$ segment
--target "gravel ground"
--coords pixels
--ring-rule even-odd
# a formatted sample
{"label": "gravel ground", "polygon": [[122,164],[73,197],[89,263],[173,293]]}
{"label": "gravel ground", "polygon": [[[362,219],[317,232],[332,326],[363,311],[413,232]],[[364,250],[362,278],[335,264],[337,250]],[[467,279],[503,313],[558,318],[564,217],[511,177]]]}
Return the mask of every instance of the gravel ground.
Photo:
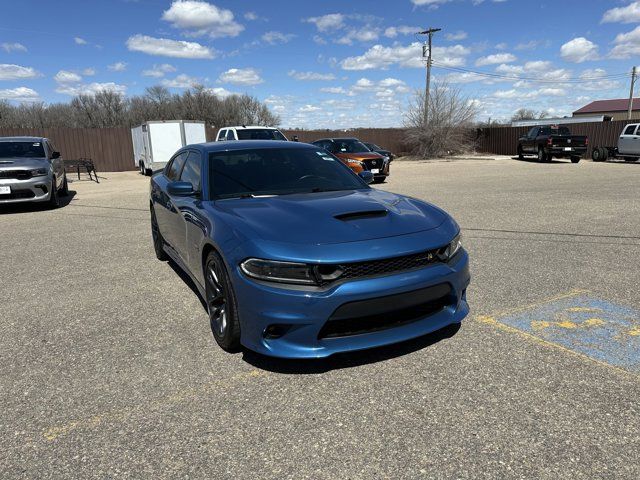
{"label": "gravel ground", "polygon": [[500,314],[542,304],[580,289],[595,297],[636,309],[640,308],[640,164],[582,162],[576,165],[561,161],[545,164],[505,158],[424,162],[394,162],[389,181],[379,187],[429,200],[448,210],[460,222],[472,261],[472,284],[467,294],[473,312],[451,339],[437,334],[405,344],[316,362],[282,362],[248,353],[226,354],[215,345],[201,301],[170,264],[155,260],[149,233],[148,180],[133,172],[104,174],[101,183],[72,182],[70,203],[57,211],[17,208],[0,210],[0,264],[4,273],[0,288],[0,478],[348,478],[586,478],[640,478],[640,371],[615,367],[503,325]]}

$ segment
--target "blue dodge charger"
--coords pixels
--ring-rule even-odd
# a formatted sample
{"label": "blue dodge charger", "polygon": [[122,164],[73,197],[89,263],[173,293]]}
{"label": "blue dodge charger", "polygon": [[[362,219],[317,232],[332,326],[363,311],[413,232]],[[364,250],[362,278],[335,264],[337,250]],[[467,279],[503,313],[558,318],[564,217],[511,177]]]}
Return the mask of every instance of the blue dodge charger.
{"label": "blue dodge charger", "polygon": [[462,321],[469,311],[465,293],[470,281],[467,252],[461,246],[459,226],[448,214],[433,205],[411,198],[370,188],[371,172],[355,174],[339,159],[313,145],[274,141],[238,141],[190,145],[178,151],[163,170],[152,177],[150,191],[151,226],[155,253],[160,260],[173,260],[190,276],[206,302],[215,340],[226,351],[236,351],[242,346],[264,354],[288,358],[318,358],[340,352],[360,350],[415,338]]}

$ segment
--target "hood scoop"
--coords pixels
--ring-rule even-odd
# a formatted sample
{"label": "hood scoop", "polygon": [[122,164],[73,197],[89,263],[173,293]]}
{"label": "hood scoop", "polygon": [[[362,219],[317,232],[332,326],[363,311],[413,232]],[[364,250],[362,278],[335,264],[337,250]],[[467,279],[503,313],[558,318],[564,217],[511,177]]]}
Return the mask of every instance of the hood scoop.
{"label": "hood scoop", "polygon": [[11,161],[5,160],[0,160],[0,165],[8,164],[12,164],[15,162]]}
{"label": "hood scoop", "polygon": [[343,221],[348,221],[364,219],[373,218],[378,218],[386,216],[388,213],[388,211],[384,209],[374,210],[363,211],[351,212],[335,215],[334,218]]}

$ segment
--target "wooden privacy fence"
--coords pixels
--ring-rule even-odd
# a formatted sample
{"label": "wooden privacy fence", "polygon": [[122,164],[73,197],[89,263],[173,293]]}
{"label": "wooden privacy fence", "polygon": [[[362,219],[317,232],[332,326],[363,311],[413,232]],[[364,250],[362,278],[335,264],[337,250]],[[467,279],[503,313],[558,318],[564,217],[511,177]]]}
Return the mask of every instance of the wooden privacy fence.
{"label": "wooden privacy fence", "polygon": [[[492,127],[492,128],[477,129],[477,144],[476,148],[478,152],[506,155],[515,155],[517,151],[517,145],[519,137],[524,135],[533,127]],[[587,154],[590,158],[592,146],[616,146],[618,138],[624,127],[629,121],[611,121],[609,122],[598,122],[567,124],[562,125],[569,128],[572,134],[579,135],[586,135],[589,140],[589,148]]]}
{"label": "wooden privacy fence", "polygon": [[49,138],[65,159],[92,158],[98,172],[109,172],[133,170],[138,169],[134,164],[131,131],[128,127],[118,127],[116,128],[93,128],[89,129],[69,128],[47,128],[43,129],[21,128],[0,128],[0,136],[37,136]]}

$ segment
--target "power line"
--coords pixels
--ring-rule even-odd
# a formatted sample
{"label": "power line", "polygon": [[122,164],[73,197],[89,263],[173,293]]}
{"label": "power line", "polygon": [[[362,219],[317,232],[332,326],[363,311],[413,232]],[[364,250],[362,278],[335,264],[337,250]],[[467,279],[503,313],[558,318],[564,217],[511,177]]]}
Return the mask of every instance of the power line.
{"label": "power line", "polygon": [[577,77],[550,79],[515,75],[502,74],[489,72],[477,71],[460,67],[449,66],[436,61],[434,61],[433,66],[440,69],[461,73],[471,74],[486,78],[516,81],[525,81],[533,83],[548,83],[552,84],[565,83],[589,83],[606,80],[620,80],[628,78],[631,74],[627,73],[620,73],[589,77]]}

